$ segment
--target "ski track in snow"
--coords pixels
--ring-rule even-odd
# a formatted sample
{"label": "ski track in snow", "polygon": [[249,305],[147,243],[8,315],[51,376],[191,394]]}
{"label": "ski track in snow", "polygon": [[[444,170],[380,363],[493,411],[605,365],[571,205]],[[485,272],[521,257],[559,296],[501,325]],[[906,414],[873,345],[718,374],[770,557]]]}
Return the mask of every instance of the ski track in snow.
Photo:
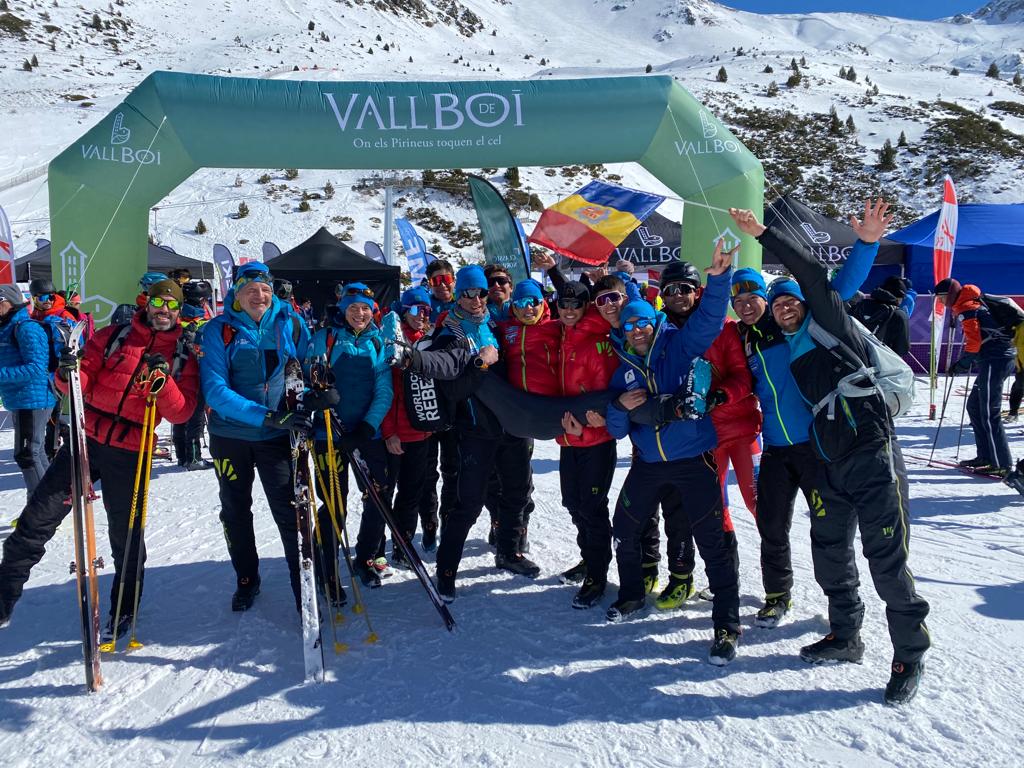
{"label": "ski track in snow", "polygon": [[[324,685],[303,684],[299,633],[279,539],[258,485],[254,497],[264,590],[249,613],[233,614],[228,606],[234,578],[221,537],[214,473],[184,473],[165,461],[155,467],[147,535],[149,560],[138,634],[145,647],[103,658],[105,687],[86,696],[73,585],[67,569],[72,547],[69,521],[61,527],[33,575],[9,627],[0,632],[0,758],[6,766],[77,764],[181,766],[239,764],[286,766],[305,764],[660,766],[724,764],[1006,766],[1021,765],[1019,687],[1024,658],[1018,636],[1024,616],[1024,540],[1020,532],[1024,500],[1004,486],[910,461],[913,570],[932,611],[929,623],[934,638],[921,694],[910,707],[895,711],[880,704],[891,653],[881,604],[871,588],[866,562],[860,561],[867,651],[864,665],[810,667],[797,659],[797,649],[827,631],[826,604],[811,574],[806,507],[800,499],[792,535],[796,581],[792,619],[775,630],[756,629],[751,622],[761,599],[756,528],[734,484],[730,489],[741,552],[741,609],[744,631],[737,660],[723,670],[705,663],[710,636],[710,604],[702,601],[676,612],[648,611],[639,621],[607,625],[601,609],[574,612],[569,605],[574,589],[558,583],[556,574],[576,561],[574,529],[559,502],[556,445],[538,442],[534,458],[537,509],[531,527],[532,555],[545,570],[535,582],[495,571],[483,520],[471,532],[453,610],[459,628],[447,634],[411,573],[399,572],[379,590],[363,591],[380,642],[368,645],[366,621],[347,607],[337,633],[349,650],[335,656],[327,624],[328,676]],[[11,432],[0,435],[0,497],[12,518],[23,500],[20,474],[10,457]],[[907,451],[928,454],[935,431],[922,406],[900,424],[901,443]],[[955,455],[955,427],[943,428],[937,456]],[[102,506],[97,505],[100,552],[108,551]],[[622,444],[613,497],[626,474],[626,447]],[[101,607],[107,611],[108,567],[101,580]],[[362,506],[354,493],[350,512],[357,519]]]}

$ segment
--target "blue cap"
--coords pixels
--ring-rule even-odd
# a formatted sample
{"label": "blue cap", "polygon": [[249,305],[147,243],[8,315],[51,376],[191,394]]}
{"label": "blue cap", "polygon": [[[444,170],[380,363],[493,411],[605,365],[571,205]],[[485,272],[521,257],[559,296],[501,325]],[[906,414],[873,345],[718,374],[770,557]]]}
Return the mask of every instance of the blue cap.
{"label": "blue cap", "polygon": [[750,293],[767,300],[767,296],[766,285],[763,277],[759,271],[751,268],[742,268],[734,271],[731,281],[731,296],[734,297],[739,294],[744,293]]}
{"label": "blue cap", "polygon": [[376,306],[372,291],[365,283],[359,282],[352,282],[344,285],[342,289],[341,297],[338,302],[338,306],[344,313],[351,304],[359,302],[366,304],[372,309]]}
{"label": "blue cap", "polygon": [[475,264],[461,267],[456,274],[455,289],[457,295],[465,290],[475,288],[481,288],[487,290],[488,286],[485,274],[483,268]]}
{"label": "blue cap", "polygon": [[790,278],[784,278],[773,281],[768,297],[769,307],[773,304],[776,299],[782,296],[789,295],[794,297],[802,302],[806,301],[797,282]]}
{"label": "blue cap", "polygon": [[515,287],[512,296],[512,301],[529,298],[535,298],[543,302],[543,292],[540,283],[530,277],[519,282]]}
{"label": "blue cap", "polygon": [[647,318],[651,320],[655,320],[657,316],[655,309],[651,304],[643,300],[632,300],[623,307],[619,316],[622,322],[626,322],[636,318]]}
{"label": "blue cap", "polygon": [[431,295],[427,290],[421,287],[414,287],[405,291],[401,297],[401,305],[404,310],[416,305],[431,305]]}

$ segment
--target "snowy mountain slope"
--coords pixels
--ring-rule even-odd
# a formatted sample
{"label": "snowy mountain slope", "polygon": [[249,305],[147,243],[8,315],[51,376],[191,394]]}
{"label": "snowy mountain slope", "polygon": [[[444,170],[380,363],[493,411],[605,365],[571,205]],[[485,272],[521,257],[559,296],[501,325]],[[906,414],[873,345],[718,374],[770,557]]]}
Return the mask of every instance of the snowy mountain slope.
{"label": "snowy mountain slope", "polygon": [[[495,0],[266,3],[226,0],[203,5],[185,0],[126,0],[104,7],[7,0],[8,14],[20,23],[0,22],[0,36],[6,56],[0,67],[0,113],[10,128],[11,140],[0,142],[0,202],[13,220],[18,252],[30,251],[36,238],[48,236],[44,164],[110,110],[149,70],[166,69],[291,79],[578,77],[644,73],[671,74],[757,146],[769,171],[769,193],[795,191],[820,208],[831,202],[848,212],[856,198],[878,190],[899,201],[901,222],[935,207],[935,166],[946,164],[954,171],[964,199],[1011,202],[1024,199],[1020,163],[964,140],[944,147],[927,131],[950,115],[938,101],[953,102],[993,123],[967,127],[1024,134],[1024,114],[988,106],[1021,103],[1024,91],[1009,82],[1024,52],[1024,24],[921,22],[857,14],[752,15],[706,0],[564,0],[559,3]],[[382,193],[358,189],[365,173],[306,171],[284,189],[281,169],[254,169],[244,172],[208,170],[194,176],[158,206],[151,229],[157,239],[187,254],[206,258],[218,240],[243,253],[269,238],[284,247],[298,243],[322,223],[360,245],[366,239],[381,241]],[[786,114],[805,119],[805,130],[823,129],[832,105],[857,126],[855,135],[832,144],[824,155],[804,151],[802,136],[786,130]],[[549,204],[582,185],[588,175],[522,169],[523,189]],[[454,227],[473,218],[464,195],[412,189],[403,192],[409,207],[433,206]],[[895,144],[902,131],[910,145],[900,151],[896,172],[877,173],[877,152],[887,139]],[[476,259],[475,248],[453,246],[444,230],[426,231],[424,237],[447,254]],[[657,183],[638,167],[606,168],[628,185],[659,189]],[[333,200],[312,200],[309,215],[297,211],[303,191],[319,194],[327,180],[338,190]],[[801,85],[786,87],[789,62],[803,58]],[[243,199],[255,214],[239,220],[232,216]],[[765,130],[742,129],[752,109]],[[1000,81],[983,76],[993,61],[1003,73]],[[275,177],[276,191],[256,182],[266,172]],[[857,82],[839,78],[840,68],[856,68]],[[200,217],[209,231],[200,237],[193,231]],[[1011,6],[1003,2],[986,11],[986,18]],[[842,155],[841,176],[827,159]],[[727,69],[727,83],[715,81],[720,68]],[[778,96],[766,95],[772,81],[778,84]]]}
{"label": "snowy mountain slope", "polygon": [[[460,627],[452,636],[445,632],[414,578],[402,572],[366,597],[379,644],[366,645],[366,622],[348,609],[338,633],[348,652],[330,657],[326,684],[303,685],[298,629],[280,544],[261,490],[255,491],[256,531],[262,559],[263,591],[251,612],[239,615],[228,610],[233,577],[220,532],[213,473],[185,473],[158,461],[146,537],[150,555],[139,633],[144,649],[104,659],[105,689],[85,696],[72,583],[66,569],[72,546],[69,522],[58,531],[0,639],[0,758],[4,765],[175,766],[267,765],[700,766],[738,765],[954,767],[1012,768],[1024,762],[1019,695],[1024,656],[1019,637],[1024,616],[1024,500],[1003,485],[909,462],[912,565],[921,592],[931,603],[930,629],[934,640],[921,695],[910,707],[895,712],[879,703],[891,653],[881,605],[872,589],[866,563],[858,556],[866,605],[864,665],[810,667],[796,657],[797,649],[826,631],[825,603],[811,573],[806,507],[801,498],[793,524],[794,608],[791,621],[772,631],[751,626],[761,595],[756,529],[735,485],[729,486],[740,549],[743,638],[736,662],[721,670],[704,662],[711,630],[708,603],[617,625],[606,624],[599,612],[570,609],[572,590],[557,583],[556,573],[575,562],[575,533],[558,500],[557,447],[539,441],[534,459],[537,506],[530,537],[543,574],[535,583],[494,571],[483,520],[470,535],[459,598],[452,607]],[[11,516],[23,499],[20,474],[10,458],[11,431],[0,432],[0,501]],[[935,431],[922,402],[898,430],[904,451],[928,454]],[[954,457],[960,398],[950,397],[938,455]],[[613,497],[626,475],[627,449],[621,445]],[[350,527],[356,525],[362,506],[352,494]],[[1024,434],[1013,427],[1010,443],[1019,454]],[[98,535],[107,536],[101,511]]]}

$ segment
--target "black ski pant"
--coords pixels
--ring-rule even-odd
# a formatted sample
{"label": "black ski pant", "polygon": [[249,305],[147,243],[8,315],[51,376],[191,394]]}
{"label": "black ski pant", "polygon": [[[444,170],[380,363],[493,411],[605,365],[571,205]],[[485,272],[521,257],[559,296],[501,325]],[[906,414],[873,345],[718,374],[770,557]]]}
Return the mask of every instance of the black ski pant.
{"label": "black ski pant", "polygon": [[[397,489],[393,507],[395,521],[407,542],[411,543],[421,518],[422,504],[424,489],[430,470],[431,445],[429,439],[415,442],[401,442],[402,454],[389,456],[395,473]],[[394,545],[394,537],[392,534],[392,550],[398,549]],[[426,533],[427,519],[423,524]]]}
{"label": "black ski pant", "polygon": [[67,444],[70,438],[70,425],[61,421],[62,411],[62,401],[58,401],[50,413],[46,426],[44,452],[51,462],[62,444]]}
{"label": "black ski pant", "polygon": [[499,504],[499,525],[497,533],[497,548],[500,555],[512,556],[517,554],[523,532],[523,514],[528,500],[532,441],[505,434],[498,438],[481,437],[470,432],[460,431],[458,447],[459,466],[456,504],[443,528],[436,558],[438,573],[453,579],[457,574],[466,540],[484,505],[489,478],[496,469],[502,480],[502,492]]}
{"label": "black ski pant", "polygon": [[586,566],[588,577],[599,583],[605,583],[612,555],[611,546],[611,527],[608,500],[617,460],[615,440],[610,440],[597,445],[585,447],[564,447],[560,448],[559,473],[562,503],[568,511],[577,531],[577,543]]}
{"label": "black ski pant", "polygon": [[11,413],[14,427],[14,459],[23,474],[28,499],[45,473],[49,463],[45,448],[46,429],[52,409],[23,409],[15,410]]}
{"label": "black ski pant", "polygon": [[172,425],[172,439],[177,463],[181,465],[201,459],[200,441],[206,424],[205,402],[201,390],[197,395],[196,409],[186,423]]}
{"label": "black ski pant", "polygon": [[[660,503],[664,513],[669,573],[681,576],[691,575],[695,568],[695,558],[696,552],[693,533],[689,517],[686,513],[681,495],[677,488],[673,486],[665,490]],[[737,539],[733,530],[724,531],[726,545],[738,571],[739,563]],[[652,533],[656,541],[658,536],[657,519]],[[724,493],[723,495],[723,518],[724,516]]]}
{"label": "black ski pant", "polygon": [[252,490],[257,472],[271,513],[280,535],[289,571],[291,586],[298,607],[300,597],[298,535],[289,433],[283,432],[278,436],[260,442],[211,434],[210,449],[219,483],[220,517],[229,555],[238,580],[246,579],[255,580],[259,575],[259,560],[255,539]]}
{"label": "black ski pant", "polygon": [[1011,357],[992,360],[981,360],[977,362],[978,372],[967,401],[966,407],[976,443],[978,458],[988,464],[1003,468],[1012,468],[1013,462],[1001,417],[1003,382],[1014,371],[1015,363]]}
{"label": "black ski pant", "polygon": [[815,453],[809,442],[786,446],[765,446],[762,453],[757,483],[757,509],[756,524],[760,536],[762,581],[766,597],[789,595],[793,586],[793,574],[790,536],[795,502],[798,491],[802,492],[813,517],[821,502],[816,486],[821,460]]}
{"label": "black ski pant", "polygon": [[816,484],[822,505],[811,513],[811,540],[815,577],[828,598],[830,629],[837,638],[846,639],[859,632],[864,614],[864,606],[858,594],[859,578],[855,560],[854,537],[859,526],[863,553],[867,560],[876,591],[886,605],[886,615],[896,662],[918,662],[930,645],[930,637],[924,621],[930,609],[928,603],[916,593],[915,583],[908,566],[910,533],[906,468],[899,448],[894,441],[868,444],[838,461],[819,464],[819,478]]}
{"label": "black ski pant", "polygon": [[[458,452],[458,433],[454,428],[432,435],[428,440],[429,448],[428,469],[424,482],[424,494],[421,500],[420,519],[423,530],[438,530],[438,515],[442,528],[448,515],[455,505],[457,496]],[[440,476],[441,492],[438,499],[437,487]]]}
{"label": "black ski pant", "polygon": [[[114,612],[121,581],[125,583],[121,614],[126,616],[132,612],[136,597],[136,581],[141,596],[146,550],[141,538],[141,496],[134,524],[129,563],[124,558],[128,537],[133,484],[138,457],[138,452],[102,445],[88,438],[88,449],[91,479],[94,483],[104,480],[101,487],[103,505],[107,515],[109,540],[115,571],[110,594],[110,614]],[[3,544],[3,559],[0,565],[0,598],[12,603],[19,599],[32,568],[42,559],[46,545],[70,511],[72,465],[69,445],[64,445],[55,456],[18,518],[18,524]]]}
{"label": "black ski pant", "polygon": [[668,488],[675,488],[679,494],[705,568],[714,599],[712,614],[714,628],[740,633],[738,570],[722,525],[723,504],[717,469],[711,451],[698,456],[666,462],[648,463],[634,459],[617,501],[613,521],[613,532],[619,577],[619,600],[640,600],[644,598],[643,572],[641,550],[642,537]]}
{"label": "black ski pant", "polygon": [[[336,523],[340,526],[345,524],[347,506],[349,453],[346,449],[357,450],[369,471],[371,481],[382,503],[390,501],[393,490],[392,474],[389,470],[389,460],[383,440],[349,438],[352,442],[345,447],[335,440],[336,461],[335,465],[343,504],[340,509],[341,517]],[[362,511],[355,549],[355,562],[364,563],[384,555],[385,550],[385,520],[377,504],[367,492],[367,487],[359,470],[353,467],[358,488],[362,494]],[[339,542],[326,505],[322,505],[318,511],[318,525],[320,529],[321,545],[328,565],[336,561]],[[327,440],[316,440],[315,452],[323,484],[330,484],[330,477],[326,474]],[[319,480],[316,484],[319,497],[324,503],[328,498],[322,485]],[[321,558],[317,556],[316,560],[319,566]]]}
{"label": "black ski pant", "polygon": [[[497,467],[489,479],[484,505],[490,516],[491,524],[496,536],[499,523],[501,501],[503,494],[502,477]],[[521,552],[526,550],[529,523],[536,506],[532,498],[534,492],[532,462],[529,469],[529,485],[526,504],[523,511],[522,534],[516,550]],[[524,438],[529,441],[531,454],[533,449],[533,438]]]}
{"label": "black ski pant", "polygon": [[1021,403],[1024,398],[1024,369],[1018,369],[1015,374],[1014,381],[1011,387],[1009,395],[1009,406],[1008,404],[1009,413],[1013,415],[1018,415]]}

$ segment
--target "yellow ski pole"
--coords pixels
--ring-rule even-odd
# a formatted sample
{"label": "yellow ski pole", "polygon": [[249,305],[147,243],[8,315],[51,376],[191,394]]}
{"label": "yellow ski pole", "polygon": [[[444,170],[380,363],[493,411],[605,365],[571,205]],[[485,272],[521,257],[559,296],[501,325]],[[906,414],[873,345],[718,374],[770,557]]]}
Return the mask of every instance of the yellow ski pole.
{"label": "yellow ski pole", "polygon": [[[142,556],[144,545],[144,537],[148,508],[148,495],[153,463],[153,450],[152,445],[155,441],[155,416],[156,404],[154,395],[150,395],[147,402],[147,408],[150,412],[150,441],[151,447],[148,455],[145,479],[145,488],[143,496],[139,530],[139,544],[137,554],[135,589],[130,638],[128,644],[128,651],[142,647],[136,636],[136,629],[141,590]],[[131,528],[128,535],[131,536]]]}

